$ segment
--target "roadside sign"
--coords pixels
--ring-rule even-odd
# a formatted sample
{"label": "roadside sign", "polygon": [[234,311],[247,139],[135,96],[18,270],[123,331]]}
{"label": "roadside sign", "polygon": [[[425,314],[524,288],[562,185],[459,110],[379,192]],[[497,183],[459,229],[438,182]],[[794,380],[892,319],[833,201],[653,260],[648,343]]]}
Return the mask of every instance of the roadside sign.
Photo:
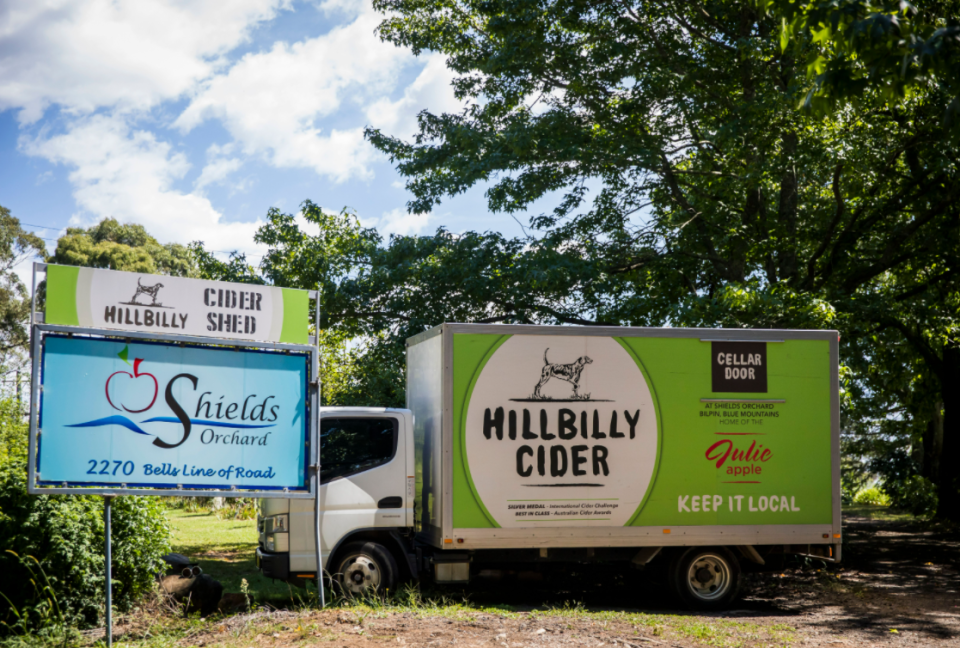
{"label": "roadside sign", "polygon": [[44,323],[93,328],[152,333],[157,336],[181,335],[300,344],[308,343],[309,303],[307,291],[267,286],[231,283],[69,266],[47,265],[46,308]]}
{"label": "roadside sign", "polygon": [[[319,454],[317,448],[319,393],[319,352],[309,335],[309,299],[317,298],[315,325],[319,333],[319,294],[313,291],[34,263],[31,318],[31,350],[32,364],[28,477],[28,494],[104,495],[106,646],[112,646],[111,557],[111,499],[118,495],[192,495],[196,496],[318,498]],[[46,273],[45,313],[37,313],[37,271]]]}
{"label": "roadside sign", "polygon": [[311,371],[311,354],[253,349],[226,349],[158,342],[144,342],[50,334],[43,337],[41,356],[40,432],[35,466],[38,486],[81,487],[109,487],[116,495],[133,488],[234,491],[234,495],[260,493],[308,493],[311,479],[308,473],[311,412],[306,397]]}

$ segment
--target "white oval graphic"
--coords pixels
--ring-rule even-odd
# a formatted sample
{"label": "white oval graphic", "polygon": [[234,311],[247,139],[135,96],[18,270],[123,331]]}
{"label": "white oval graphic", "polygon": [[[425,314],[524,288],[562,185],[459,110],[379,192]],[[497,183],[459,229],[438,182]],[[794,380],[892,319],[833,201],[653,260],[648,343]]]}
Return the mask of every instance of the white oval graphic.
{"label": "white oval graphic", "polygon": [[654,475],[658,453],[657,419],[652,396],[640,369],[627,351],[613,338],[577,336],[514,336],[501,345],[488,361],[476,383],[467,410],[465,431],[467,460],[474,487],[487,511],[502,528],[593,524],[597,526],[623,526],[637,510]]}

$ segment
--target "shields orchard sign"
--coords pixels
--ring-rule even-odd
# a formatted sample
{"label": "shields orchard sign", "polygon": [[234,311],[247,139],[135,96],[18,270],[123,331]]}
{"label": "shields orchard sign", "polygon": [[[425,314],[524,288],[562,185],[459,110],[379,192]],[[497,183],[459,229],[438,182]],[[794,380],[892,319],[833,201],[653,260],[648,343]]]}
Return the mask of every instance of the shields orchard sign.
{"label": "shields orchard sign", "polygon": [[37,468],[40,485],[152,487],[222,489],[307,490],[306,453],[308,436],[306,395],[310,358],[308,354],[213,348],[161,343],[130,343],[120,340],[46,335],[42,361],[42,397],[39,415],[42,422]]}

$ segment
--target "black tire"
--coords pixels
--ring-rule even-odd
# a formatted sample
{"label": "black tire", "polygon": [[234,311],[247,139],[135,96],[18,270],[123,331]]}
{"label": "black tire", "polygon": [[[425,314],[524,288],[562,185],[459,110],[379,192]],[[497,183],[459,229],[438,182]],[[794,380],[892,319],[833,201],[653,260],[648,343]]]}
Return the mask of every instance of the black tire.
{"label": "black tire", "polygon": [[669,577],[671,588],[687,606],[699,610],[718,610],[726,607],[739,595],[741,570],[739,562],[734,554],[725,547],[691,547],[676,555],[670,566]]}
{"label": "black tire", "polygon": [[338,553],[333,578],[341,592],[346,596],[353,597],[375,594],[383,594],[395,591],[398,581],[399,571],[394,557],[385,547],[375,542],[364,542],[360,541],[347,544]]}

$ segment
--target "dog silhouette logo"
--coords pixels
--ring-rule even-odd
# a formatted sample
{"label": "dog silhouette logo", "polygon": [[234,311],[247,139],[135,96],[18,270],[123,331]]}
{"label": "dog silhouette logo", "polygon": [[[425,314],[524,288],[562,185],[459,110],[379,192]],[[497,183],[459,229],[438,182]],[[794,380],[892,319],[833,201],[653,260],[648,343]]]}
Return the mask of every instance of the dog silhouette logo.
{"label": "dog silhouette logo", "polygon": [[[580,384],[585,368],[594,362],[588,355],[582,355],[572,362],[568,363],[551,363],[548,354],[550,350],[548,346],[543,353],[543,364],[540,370],[540,377],[530,397],[511,399],[511,401],[522,402],[547,401],[566,402],[582,401],[587,402],[611,402],[600,399],[592,399],[590,393],[584,393],[580,391]],[[542,390],[553,378],[568,383],[572,386],[572,393],[567,397],[555,397],[543,394]]]}
{"label": "dog silhouette logo", "polygon": [[[143,285],[139,276],[138,278],[135,293],[128,302],[118,302],[121,304],[135,306],[141,306],[155,308],[170,308],[157,301],[160,289],[164,287],[163,283],[158,282],[152,285]],[[142,303],[139,299],[143,295],[150,298],[150,303]]]}
{"label": "dog silhouette logo", "polygon": [[550,363],[548,359],[548,355],[549,347],[544,352],[544,365],[541,371],[541,377],[534,390],[534,397],[542,397],[541,389],[551,378],[556,378],[567,382],[571,384],[573,389],[573,397],[579,399],[581,396],[579,392],[579,384],[582,373],[586,365],[594,363],[590,357],[585,355],[580,357],[573,363],[565,364]]}

